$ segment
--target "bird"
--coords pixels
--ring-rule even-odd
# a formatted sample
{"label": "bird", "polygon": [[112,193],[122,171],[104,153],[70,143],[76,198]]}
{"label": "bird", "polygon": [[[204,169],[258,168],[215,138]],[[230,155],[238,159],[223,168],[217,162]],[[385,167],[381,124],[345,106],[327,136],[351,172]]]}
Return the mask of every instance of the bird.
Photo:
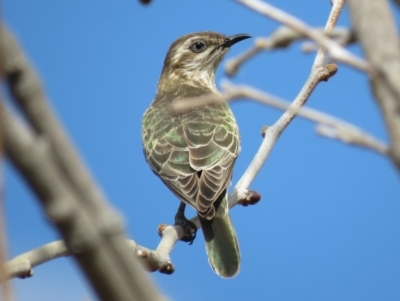
{"label": "bird", "polygon": [[192,243],[196,235],[196,225],[185,217],[184,211],[187,204],[196,210],[205,239],[209,263],[216,274],[223,278],[231,278],[239,273],[240,263],[240,253],[236,233],[231,221],[227,199],[227,189],[231,181],[234,164],[240,150],[240,135],[234,115],[226,102],[216,102],[201,106],[195,106],[179,113],[171,109],[171,104],[178,100],[186,102],[194,101],[203,96],[220,95],[215,83],[215,73],[219,65],[231,46],[252,36],[245,34],[237,34],[229,36],[209,31],[186,34],[171,44],[166,56],[154,99],[143,115],[142,124],[142,144],[145,158],[151,169],[181,202],[175,217],[175,224],[182,226],[186,234],[182,240]]}

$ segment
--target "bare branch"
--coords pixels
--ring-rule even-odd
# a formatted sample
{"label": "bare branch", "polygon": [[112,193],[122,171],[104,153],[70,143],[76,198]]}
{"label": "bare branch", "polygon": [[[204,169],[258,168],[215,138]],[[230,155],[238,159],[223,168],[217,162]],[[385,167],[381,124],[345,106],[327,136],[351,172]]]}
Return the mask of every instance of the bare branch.
{"label": "bare branch", "polygon": [[[388,146],[373,136],[352,124],[314,109],[306,107],[302,107],[298,112],[297,115],[317,123],[317,132],[329,138],[341,140],[342,142],[367,148],[377,152],[378,153],[384,155],[388,155]],[[247,86],[234,86],[230,85],[225,87],[226,90],[229,90],[229,94],[238,98],[249,98],[274,107],[284,110],[290,110],[290,102],[278,98],[267,94]]]}
{"label": "bare branch", "polygon": [[[326,81],[335,74],[337,69],[334,64],[328,64],[325,68],[320,63],[325,61],[326,51],[320,50],[317,54],[309,76],[300,92],[283,115],[271,126],[266,129],[264,139],[258,151],[244,174],[239,181],[237,185],[240,189],[246,189],[253,181],[265,162],[277,140],[296,115],[304,105],[318,84],[322,81]],[[268,13],[274,15],[277,20],[287,25],[298,29],[300,28],[302,32],[306,32],[309,28],[302,22],[289,15],[284,12],[269,5],[263,6],[265,3],[255,0],[237,0],[246,4],[253,3],[256,7],[261,6],[264,14]],[[327,22],[326,29],[331,30],[338,17],[342,7],[338,1],[333,6]],[[331,43],[322,44],[322,46],[329,49]],[[317,36],[320,34],[317,31]],[[311,39],[314,36],[310,35]]]}
{"label": "bare branch", "polygon": [[[60,240],[42,246],[33,250],[29,251],[14,258],[5,264],[5,269],[6,273],[4,279],[9,279],[17,277],[22,278],[31,277],[33,274],[33,268],[39,265],[50,261],[60,257],[72,255],[65,245],[64,241]],[[170,274],[174,271],[174,267],[168,259],[160,255],[160,253],[138,245],[132,240],[127,240],[133,254],[135,254],[145,269],[149,271],[154,271],[159,270],[163,273]]]}
{"label": "bare branch", "polygon": [[[349,45],[353,44],[357,42],[357,38],[355,34],[352,30],[345,28],[332,28],[334,29],[325,32],[326,35],[330,37],[335,39],[341,46]],[[310,52],[318,50],[319,46],[319,45],[314,42],[305,42],[302,46],[302,50],[305,52]]]}
{"label": "bare branch", "polygon": [[[102,212],[107,201],[102,191],[95,183],[63,129],[51,107],[44,92],[39,78],[24,55],[19,49],[18,45],[14,39],[7,31],[4,27],[0,27],[0,34],[2,38],[1,49],[4,56],[4,70],[6,73],[6,78],[9,84],[9,88],[14,100],[20,108],[33,128],[41,137],[45,137],[48,143],[55,161],[65,175],[67,179],[79,194],[86,204],[91,207],[94,216]],[[114,217],[113,222],[117,222],[118,217]]]}
{"label": "bare branch", "polygon": [[[367,62],[351,53],[319,31],[309,26],[304,22],[285,12],[265,2],[258,0],[238,0],[236,1],[252,9],[257,12],[273,19],[289,27],[298,31],[309,38],[315,41],[323,48],[327,49],[333,59],[349,65],[362,71],[369,72],[370,67]],[[336,10],[340,11],[343,0],[336,0],[334,3],[331,13],[335,15],[330,16],[328,22],[336,23],[333,19],[337,19],[338,13]],[[330,29],[331,25],[328,24],[326,28]]]}
{"label": "bare branch", "polygon": [[[158,233],[162,238],[156,250],[152,250],[137,244],[132,240],[127,240],[133,254],[135,254],[144,268],[150,272],[158,271],[165,274],[172,274],[175,268],[171,261],[169,255],[177,241],[186,236],[180,226],[160,225]],[[64,256],[68,256],[72,255],[65,245],[64,241],[57,241],[45,245],[20,255],[14,258],[5,264],[5,274],[1,279],[5,280],[17,277],[22,278],[31,277],[33,274],[33,268],[48,261]],[[229,197],[230,207],[239,204],[246,206],[255,204],[261,199],[260,195],[255,192],[251,191],[240,196],[231,194]],[[200,228],[200,224],[197,217],[191,220]]]}
{"label": "bare branch", "polygon": [[4,71],[7,78],[12,96],[16,99],[39,135],[34,133],[12,116],[8,110],[4,110],[5,137],[7,154],[37,195],[49,218],[53,222],[98,295],[103,300],[162,300],[160,296],[140,267],[132,258],[132,254],[125,240],[120,219],[107,205],[102,195],[97,189],[84,167],[77,167],[76,171],[67,172],[66,165],[75,166],[79,161],[60,126],[46,104],[39,80],[23,55],[15,41],[5,29],[1,28],[0,50],[3,56]]}
{"label": "bare branch", "polygon": [[244,174],[237,184],[238,187],[248,187],[253,181],[268,157],[277,140],[299,111],[300,109],[306,102],[318,83],[330,76],[329,71],[325,68],[321,68],[313,68],[311,73],[305,84],[295,99],[290,105],[287,111],[271,126],[267,128],[263,142],[254,158]]}
{"label": "bare branch", "polygon": [[375,1],[348,0],[352,23],[367,59],[376,72],[370,75],[371,87],[378,104],[385,120],[389,135],[391,146],[390,153],[392,161],[396,165],[398,170],[400,170],[400,72],[400,44],[394,18],[387,0]]}
{"label": "bare branch", "polygon": [[[181,226],[174,226],[164,225],[162,229],[159,230],[160,235],[162,238],[155,252],[158,254],[157,257],[160,260],[158,264],[158,269],[161,273],[166,266],[168,270],[170,264],[173,268],[169,255],[172,251],[177,241],[183,238],[185,234]],[[257,204],[261,197],[257,192],[251,191],[239,187],[232,192],[232,193],[228,195],[229,208],[231,208],[238,204],[245,206]],[[201,227],[200,222],[197,216],[190,219],[196,226],[198,230]]]}
{"label": "bare branch", "polygon": [[[263,51],[269,51],[277,49],[289,47],[293,43],[300,40],[308,39],[308,36],[294,29],[285,26],[281,26],[274,31],[266,38],[257,38],[254,43],[253,47],[238,56],[228,60],[225,66],[225,73],[229,76],[234,76],[237,72],[243,63]],[[335,38],[340,45],[344,45],[350,43],[354,43],[355,37],[349,29],[341,28],[335,28],[327,30],[320,28],[314,29],[317,30],[331,38]],[[318,50],[319,46],[311,42],[303,46],[303,51],[308,52]]]}
{"label": "bare branch", "polygon": [[49,261],[56,258],[69,255],[69,252],[65,245],[63,241],[57,241],[45,245],[20,255],[7,262],[5,266],[7,279],[18,277],[18,278],[22,278],[31,277],[33,274],[33,267]]}
{"label": "bare branch", "polygon": [[[75,193],[65,183],[63,176],[59,171],[56,164],[51,160],[50,148],[45,139],[41,139],[33,134],[6,109],[3,109],[3,118],[5,126],[5,142],[7,154],[15,165],[19,169],[40,199],[49,218],[57,227],[68,246],[69,250],[83,267],[95,287],[100,283],[106,287],[106,291],[98,290],[103,300],[121,300],[125,296],[130,296],[131,300],[162,300],[159,296],[140,267],[132,259],[132,254],[129,260],[129,266],[134,265],[134,270],[129,271],[133,278],[128,281],[123,279],[127,273],[126,268],[120,269],[121,259],[115,258],[113,244],[119,243],[114,233],[109,233],[107,228],[100,228],[105,223],[99,219],[94,220],[91,215],[86,212],[90,209],[80,205]],[[106,235],[114,239],[111,243],[103,240]],[[130,255],[132,253],[124,239],[121,244],[127,248]],[[135,287],[135,292],[130,292],[131,287]],[[101,217],[106,217],[107,213],[103,213]],[[128,289],[124,284],[130,284]]]}
{"label": "bare branch", "polygon": [[229,101],[234,98],[235,95],[231,95],[228,90],[221,94],[217,94],[213,93],[202,96],[194,97],[190,98],[190,102],[185,98],[177,99],[171,102],[168,109],[176,113],[184,112],[191,109],[205,106],[211,104],[227,101]]}
{"label": "bare branch", "polygon": [[[346,0],[333,0],[332,3],[332,8],[325,27],[325,31],[331,31],[336,25],[343,7]],[[319,49],[315,58],[313,66],[322,66],[327,63],[326,60],[326,55],[328,48],[324,45],[320,45],[323,46]],[[338,44],[332,44],[336,47],[347,52],[349,55],[350,53],[349,59],[353,60],[358,60],[359,62],[363,62],[366,66],[366,62],[365,62],[360,58],[358,58],[349,52]],[[329,48],[329,51],[331,52],[333,59],[333,52],[335,51]],[[327,40],[331,41],[335,43],[335,42],[329,39]],[[319,35],[323,36],[322,34]]]}

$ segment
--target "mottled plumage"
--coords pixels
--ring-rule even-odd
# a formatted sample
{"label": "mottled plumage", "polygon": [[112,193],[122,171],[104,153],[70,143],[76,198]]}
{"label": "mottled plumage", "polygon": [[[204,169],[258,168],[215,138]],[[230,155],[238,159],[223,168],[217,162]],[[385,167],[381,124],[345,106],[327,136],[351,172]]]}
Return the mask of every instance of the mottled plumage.
{"label": "mottled plumage", "polygon": [[172,44],[168,52],[158,86],[156,97],[144,114],[142,126],[142,138],[145,157],[152,170],[181,201],[193,207],[200,217],[210,262],[214,270],[223,277],[231,277],[239,271],[240,256],[235,232],[230,221],[226,199],[226,191],[232,176],[233,166],[239,152],[239,131],[234,117],[227,103],[217,103],[192,109],[179,113],[172,112],[169,107],[172,101],[179,99],[190,101],[195,97],[219,93],[216,88],[214,78],[216,69],[231,45],[250,36],[240,35],[228,37],[213,32],[202,32],[183,36]]}

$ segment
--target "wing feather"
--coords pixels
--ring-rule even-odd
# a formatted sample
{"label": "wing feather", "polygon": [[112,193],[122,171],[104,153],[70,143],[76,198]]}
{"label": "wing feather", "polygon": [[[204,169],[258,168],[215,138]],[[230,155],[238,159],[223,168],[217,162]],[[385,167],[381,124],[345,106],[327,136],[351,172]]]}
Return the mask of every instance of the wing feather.
{"label": "wing feather", "polygon": [[169,115],[164,110],[151,106],[144,114],[142,130],[143,144],[146,159],[153,170],[179,199],[195,208],[200,215],[209,219],[213,218],[215,211],[213,204],[221,194],[225,193],[232,175],[233,164],[239,152],[239,135],[235,120],[227,104],[212,105],[175,116]]}

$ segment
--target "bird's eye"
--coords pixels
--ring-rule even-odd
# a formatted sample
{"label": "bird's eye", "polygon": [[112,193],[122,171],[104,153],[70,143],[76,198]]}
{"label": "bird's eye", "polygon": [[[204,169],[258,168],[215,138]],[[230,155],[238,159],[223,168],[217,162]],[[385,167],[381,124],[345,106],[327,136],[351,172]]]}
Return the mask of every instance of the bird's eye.
{"label": "bird's eye", "polygon": [[205,43],[200,41],[197,41],[193,43],[190,48],[193,52],[197,53],[201,53],[202,52],[206,49],[206,47]]}

